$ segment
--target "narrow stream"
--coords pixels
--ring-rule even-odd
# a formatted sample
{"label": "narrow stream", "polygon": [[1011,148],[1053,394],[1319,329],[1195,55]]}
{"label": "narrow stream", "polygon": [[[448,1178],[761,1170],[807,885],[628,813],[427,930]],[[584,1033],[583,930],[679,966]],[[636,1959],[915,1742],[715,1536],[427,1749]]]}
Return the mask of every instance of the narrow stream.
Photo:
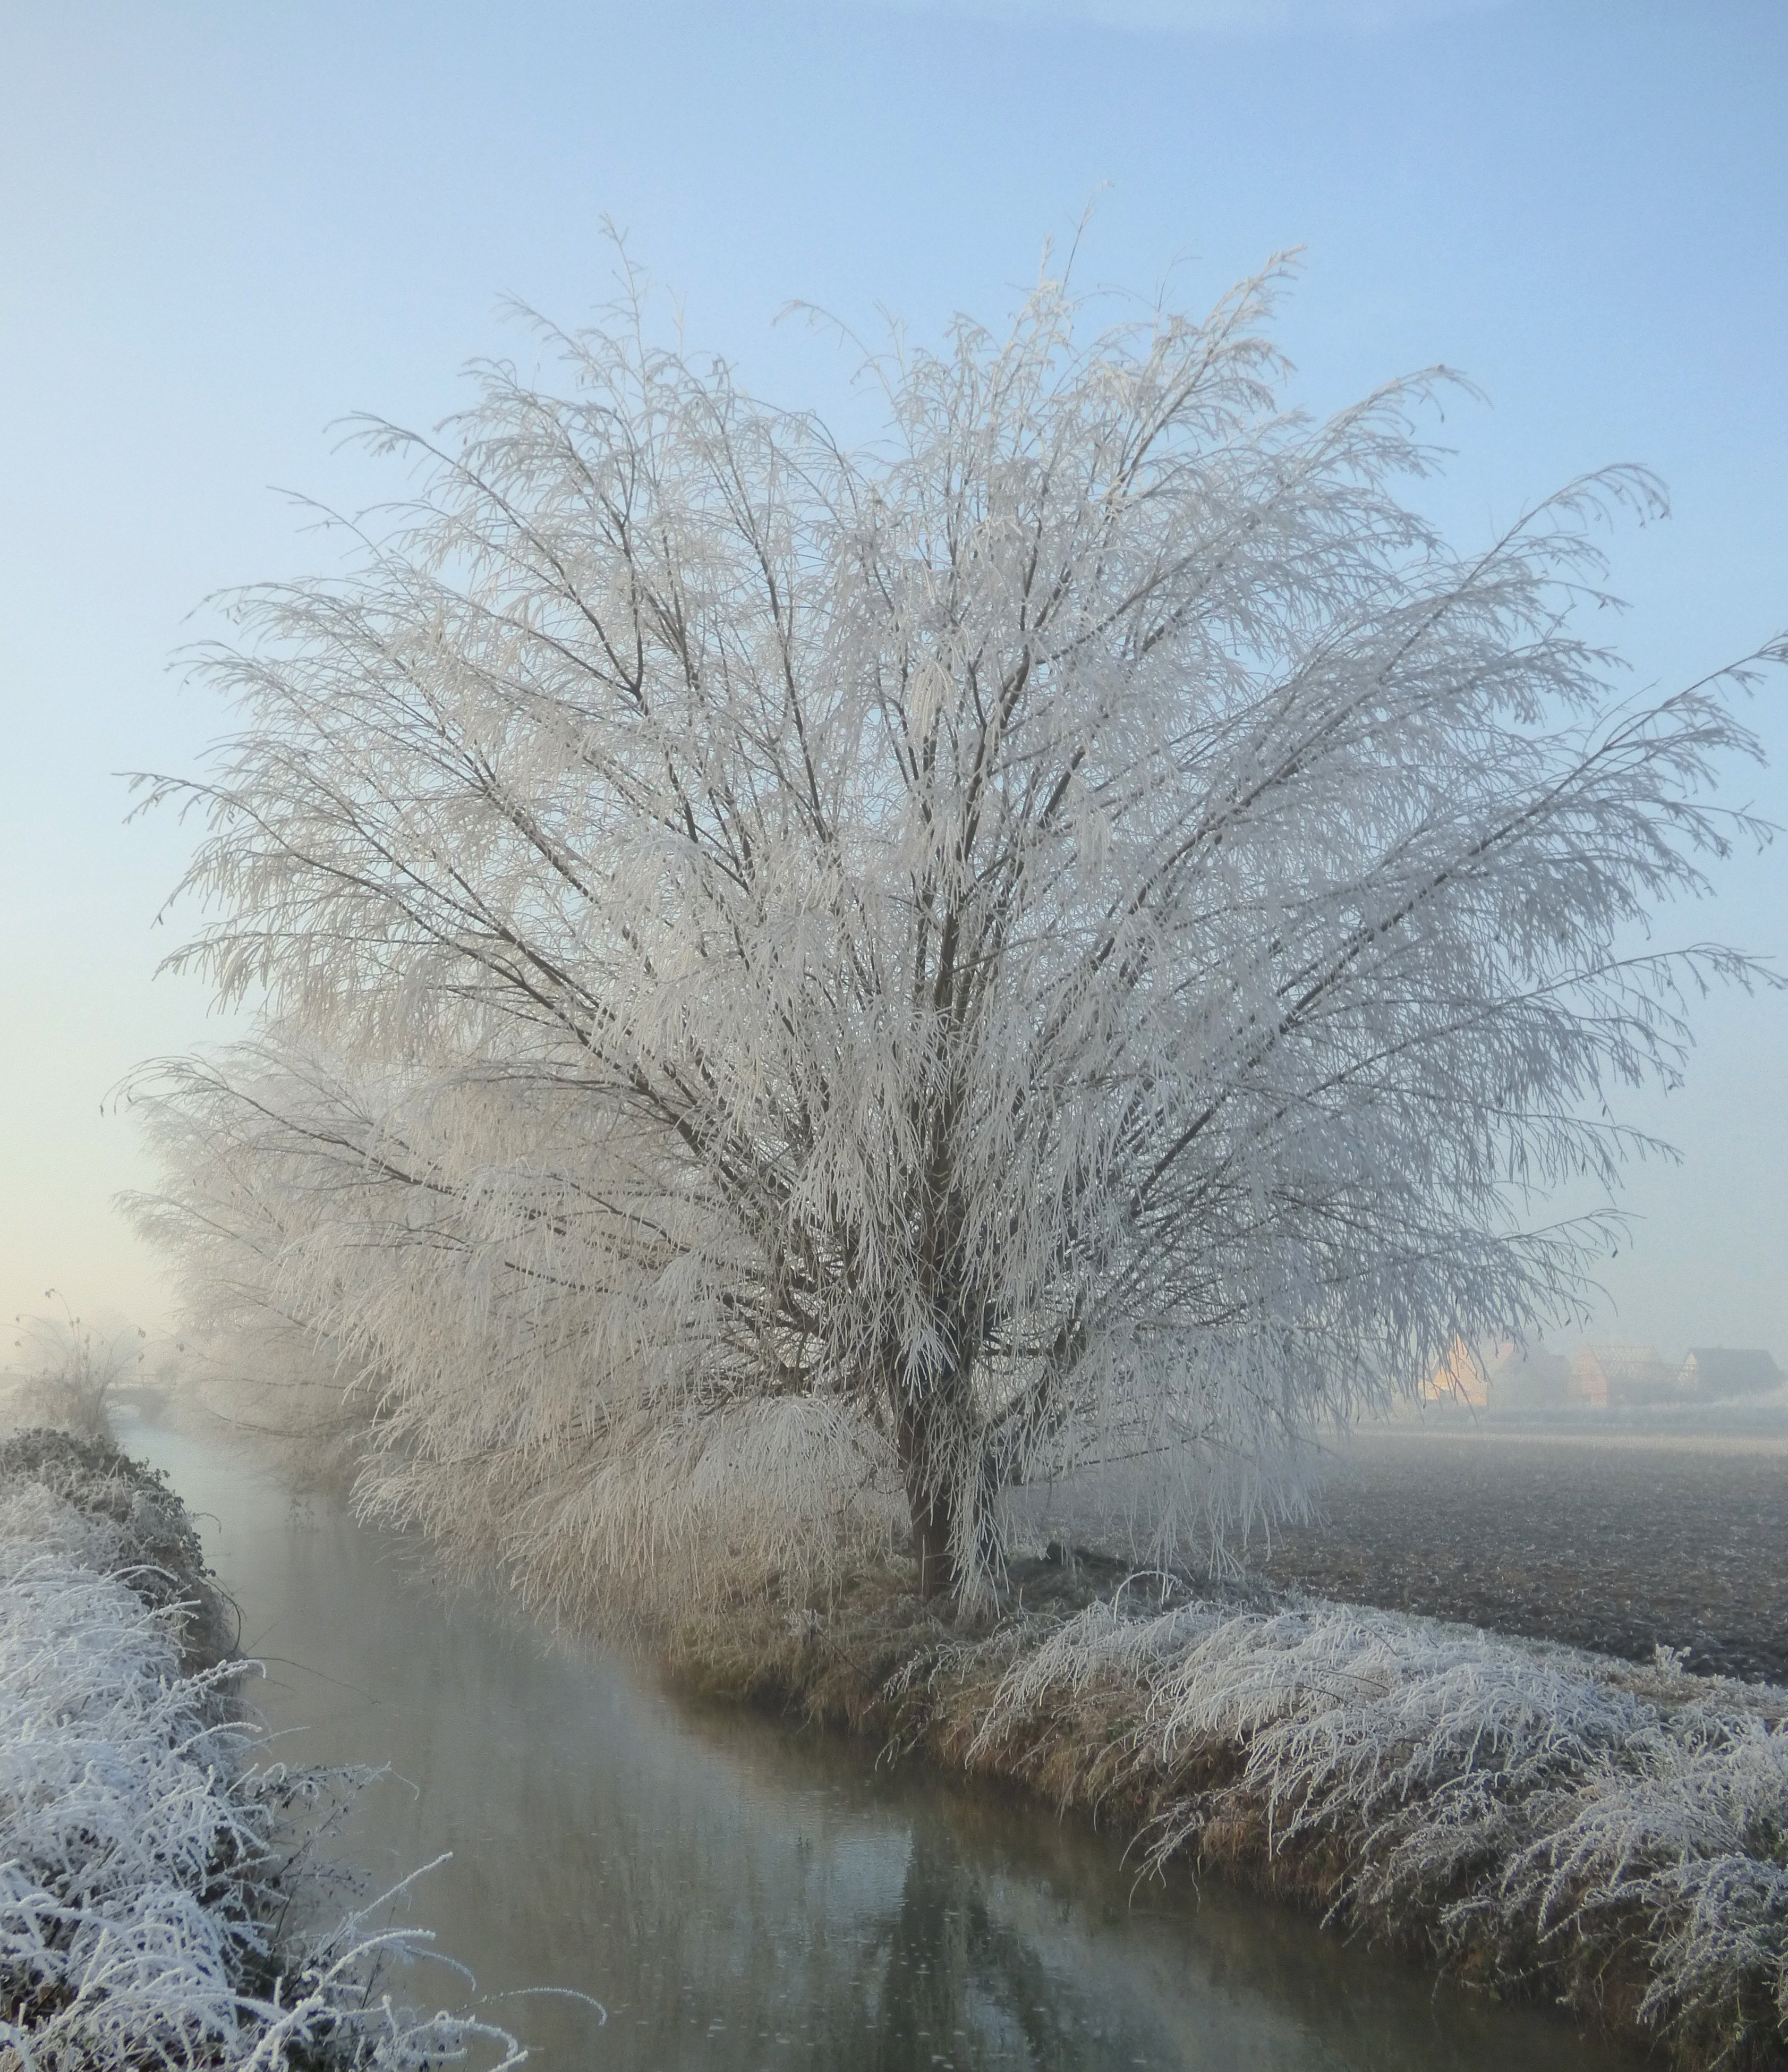
{"label": "narrow stream", "polygon": [[[199,1519],[211,1560],[242,1610],[244,1648],[268,1664],[252,1695],[292,1762],[388,1764],[393,1774],[368,1788],[332,1848],[386,1885],[447,1850],[453,1859],[419,1883],[410,1911],[475,1973],[485,2011],[523,2039],[542,2070],[773,2072],[784,2066],[885,2072],[951,2066],[1084,2072],[1133,2066],[1252,2072],[1617,2072],[1635,2061],[1590,2045],[1544,2014],[1486,2004],[1340,1941],[1284,1910],[1189,1880],[1139,1886],[1108,1839],[915,1770],[878,1770],[866,1751],[732,1710],[695,1708],[663,1694],[642,1666],[610,1651],[549,1640],[504,1603],[446,1597],[421,1580],[409,1544],[357,1525],[334,1503],[293,1496],[236,1453],[143,1420],[120,1419],[121,1442],[165,1469]],[[467,1988],[432,1966],[401,1982],[405,1994],[429,2005],[465,2004]],[[607,2020],[577,2000],[530,1993],[539,1987],[573,1988],[605,2004]]]}

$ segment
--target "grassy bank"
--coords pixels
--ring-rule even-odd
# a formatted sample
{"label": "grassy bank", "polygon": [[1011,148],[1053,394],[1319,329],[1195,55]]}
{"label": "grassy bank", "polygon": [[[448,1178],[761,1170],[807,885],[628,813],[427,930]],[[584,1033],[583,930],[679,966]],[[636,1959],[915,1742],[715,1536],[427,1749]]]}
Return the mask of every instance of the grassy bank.
{"label": "grassy bank", "polygon": [[1182,1858],[1298,1902],[1331,1922],[1500,1994],[1560,2003],[1599,2030],[1654,2045],[1683,2067],[1779,2067],[1788,2046],[1788,1690],[1687,1676],[1667,1657],[1650,1667],[1402,1614],[1297,1598],[1199,1597],[1092,1564],[1030,1563],[1016,1572],[1013,1608],[994,1625],[968,1631],[919,1604],[901,1568],[864,1575],[827,1606],[791,1614],[738,1607],[683,1625],[668,1649],[672,1672],[687,1685],[854,1732],[885,1747],[1020,1786],[1125,1836],[1144,1867]]}
{"label": "grassy bank", "polygon": [[306,1911],[335,1881],[310,1860],[315,1803],[343,1780],[257,1762],[257,1738],[233,1691],[240,1675],[229,1606],[207,1569],[193,1523],[163,1480],[102,1441],[32,1432],[0,1446],[0,2072],[125,2072],[125,2067],[237,2068],[242,2072],[340,2072],[364,2066],[411,2072],[461,2057],[482,2037],[501,2056],[509,2040],[477,2024],[416,2015],[381,1989],[381,1967],[416,1932],[376,1933],[354,1912],[322,1934],[302,1930]]}

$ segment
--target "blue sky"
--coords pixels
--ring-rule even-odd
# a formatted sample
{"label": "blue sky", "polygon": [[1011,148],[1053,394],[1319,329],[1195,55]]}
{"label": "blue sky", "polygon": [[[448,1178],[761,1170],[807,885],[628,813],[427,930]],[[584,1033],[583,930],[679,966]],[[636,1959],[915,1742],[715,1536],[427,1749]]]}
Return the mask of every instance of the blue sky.
{"label": "blue sky", "polygon": [[[1609,541],[1636,683],[1667,686],[1751,648],[1788,622],[1788,6],[1594,0],[809,0],[809,4],[89,6],[71,0],[0,11],[0,1318],[62,1289],[76,1307],[158,1319],[166,1293],[109,1205],[145,1177],[127,1119],[101,1113],[106,1091],[140,1058],[220,1033],[194,988],[151,976],[171,933],[150,927],[187,841],[171,820],[125,827],[121,769],[188,767],[220,718],[166,671],[202,598],[223,585],[319,566],[328,552],[275,486],[349,506],[391,486],[335,449],[329,422],[357,408],[427,422],[454,406],[470,356],[528,348],[499,306],[511,295],[575,325],[609,292],[605,219],[680,300],[691,342],[721,352],[776,400],[861,413],[836,345],[779,312],[807,300],[873,335],[884,308],[929,337],[958,309],[997,319],[1091,201],[1080,276],[1204,306],[1277,249],[1304,249],[1280,332],[1310,408],[1333,407],[1397,372],[1441,361],[1469,373],[1488,401],[1452,407],[1440,432],[1458,459],[1432,501],[1456,534],[1484,534],[1572,475],[1615,459],[1648,462],[1671,486],[1672,519]],[[1779,1096],[1788,1005],[1726,997],[1708,1003],[1689,1087],[1629,1110],[1681,1145],[1684,1165],[1636,1177],[1637,1242],[1609,1268],[1610,1334],[1788,1346],[1788,1103]],[[1728,867],[1713,906],[1663,920],[1662,939],[1719,936],[1787,962],[1786,849]],[[1733,795],[1788,820],[1782,687],[1754,707],[1774,767],[1737,773]]]}

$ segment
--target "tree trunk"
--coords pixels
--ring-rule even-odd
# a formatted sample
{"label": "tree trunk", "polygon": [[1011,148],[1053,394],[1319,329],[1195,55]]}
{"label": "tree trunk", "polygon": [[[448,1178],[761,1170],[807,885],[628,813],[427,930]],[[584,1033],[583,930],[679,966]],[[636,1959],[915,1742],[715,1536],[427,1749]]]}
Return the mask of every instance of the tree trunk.
{"label": "tree trunk", "polygon": [[912,1524],[912,1545],[919,1570],[919,1594],[924,1601],[954,1589],[956,1581],[953,1557],[951,1552],[952,1524],[948,1501],[937,1492],[923,1495],[909,1485],[908,1494]]}
{"label": "tree trunk", "polygon": [[924,1601],[954,1590],[956,1581],[952,1547],[954,1508],[949,1488],[934,1472],[922,1416],[910,1403],[897,1405],[896,1432],[900,1462],[909,1505],[914,1554],[919,1566],[919,1595]]}

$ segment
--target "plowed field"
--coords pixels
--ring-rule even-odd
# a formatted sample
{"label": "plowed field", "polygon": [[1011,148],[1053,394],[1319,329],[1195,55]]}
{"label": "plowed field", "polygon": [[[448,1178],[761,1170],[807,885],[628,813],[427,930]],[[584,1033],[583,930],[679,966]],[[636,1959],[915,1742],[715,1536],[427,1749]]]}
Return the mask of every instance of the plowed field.
{"label": "plowed field", "polygon": [[1347,1601],[1413,1611],[1645,1660],[1659,1643],[1685,1649],[1692,1670],[1788,1684],[1788,1442],[1559,1439],[1527,1437],[1397,1435],[1356,1439],[1338,1458],[1326,1484],[1323,1522],[1275,1535],[1270,1558],[1256,1564],[1271,1581]]}

